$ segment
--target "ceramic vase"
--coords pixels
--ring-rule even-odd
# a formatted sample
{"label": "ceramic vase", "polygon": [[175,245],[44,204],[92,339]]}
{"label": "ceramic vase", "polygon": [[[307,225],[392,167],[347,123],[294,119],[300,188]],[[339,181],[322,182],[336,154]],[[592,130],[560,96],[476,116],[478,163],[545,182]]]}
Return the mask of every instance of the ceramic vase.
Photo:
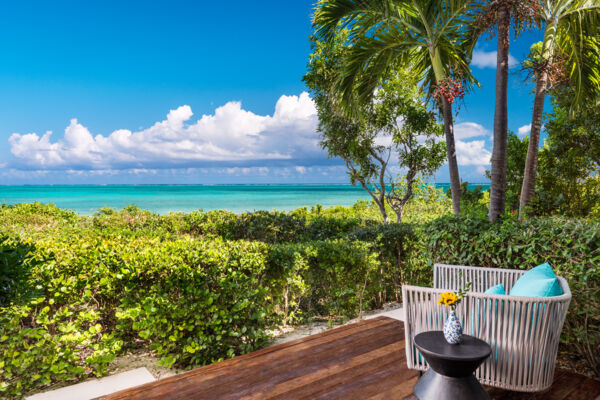
{"label": "ceramic vase", "polygon": [[451,311],[444,325],[443,333],[445,338],[448,343],[453,344],[458,344],[462,341],[462,337],[463,333],[461,324],[459,320],[456,315],[455,311]]}

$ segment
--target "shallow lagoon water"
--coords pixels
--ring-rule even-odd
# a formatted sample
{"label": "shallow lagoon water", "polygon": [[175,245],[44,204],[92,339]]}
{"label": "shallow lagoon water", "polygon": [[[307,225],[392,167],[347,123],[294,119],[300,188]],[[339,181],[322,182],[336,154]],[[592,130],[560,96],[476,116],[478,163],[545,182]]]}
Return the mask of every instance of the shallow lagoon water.
{"label": "shallow lagoon water", "polygon": [[[237,212],[260,210],[290,210],[302,207],[309,207],[319,204],[325,207],[337,205],[348,206],[360,199],[370,200],[369,196],[360,186],[342,185],[29,185],[25,186],[0,186],[0,203],[11,204],[30,202],[52,203],[63,208],[71,209],[83,215],[89,215],[101,207],[113,207],[118,209],[134,204],[141,208],[162,214],[170,212],[188,212],[200,209],[206,210],[221,209]],[[446,189],[449,185],[437,183],[436,186]]]}

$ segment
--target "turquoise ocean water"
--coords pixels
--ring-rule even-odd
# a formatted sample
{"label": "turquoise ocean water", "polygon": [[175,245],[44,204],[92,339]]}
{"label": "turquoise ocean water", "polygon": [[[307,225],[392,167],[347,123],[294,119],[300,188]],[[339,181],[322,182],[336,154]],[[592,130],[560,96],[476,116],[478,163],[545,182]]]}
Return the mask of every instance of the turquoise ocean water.
{"label": "turquoise ocean water", "polygon": [[[164,214],[170,212],[221,209],[237,212],[259,210],[287,210],[320,204],[325,207],[337,205],[348,206],[360,199],[369,199],[368,195],[360,186],[342,185],[63,185],[33,185],[29,186],[0,186],[0,203],[11,204],[36,201],[44,203],[53,203],[60,207],[70,209],[84,215],[92,214],[96,210],[105,206],[119,208],[134,204],[141,208]],[[436,186],[446,189],[449,185],[437,183]],[[482,185],[487,189],[490,185]]]}

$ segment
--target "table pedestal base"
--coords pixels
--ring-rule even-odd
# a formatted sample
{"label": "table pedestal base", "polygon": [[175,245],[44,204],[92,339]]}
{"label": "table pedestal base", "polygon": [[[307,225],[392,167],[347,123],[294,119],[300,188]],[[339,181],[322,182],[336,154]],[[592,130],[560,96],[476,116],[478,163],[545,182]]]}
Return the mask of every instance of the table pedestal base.
{"label": "table pedestal base", "polygon": [[417,398],[421,400],[455,400],[459,399],[464,400],[490,400],[490,396],[485,391],[481,385],[473,375],[459,378],[443,376],[437,373],[430,368],[418,381],[414,387],[414,393]]}

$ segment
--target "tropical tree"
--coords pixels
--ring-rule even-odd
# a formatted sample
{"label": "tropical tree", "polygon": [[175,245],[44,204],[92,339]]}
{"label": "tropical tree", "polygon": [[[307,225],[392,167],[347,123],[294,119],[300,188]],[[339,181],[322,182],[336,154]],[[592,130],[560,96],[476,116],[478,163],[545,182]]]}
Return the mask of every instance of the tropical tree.
{"label": "tropical tree", "polygon": [[532,46],[528,63],[533,71],[533,77],[536,83],[529,143],[520,198],[519,218],[523,217],[535,191],[535,181],[537,170],[539,143],[545,97],[550,86],[557,83],[571,87],[571,106],[574,110],[587,99],[594,98],[600,90],[600,54],[599,50],[600,24],[600,3],[596,0],[543,0],[538,14],[544,27],[543,41]]}
{"label": "tropical tree", "polygon": [[361,103],[352,115],[340,113],[339,99],[334,88],[337,77],[341,71],[340,60],[348,49],[346,45],[348,31],[340,30],[334,39],[324,42],[312,37],[312,52],[304,80],[310,90],[318,112],[321,144],[328,152],[330,156],[342,158],[346,165],[351,182],[360,184],[369,194],[379,209],[384,223],[388,223],[387,205],[395,212],[397,222],[401,222],[406,204],[412,199],[420,177],[430,176],[444,163],[444,144],[439,140],[443,130],[422,100],[424,96],[415,78],[404,70],[392,71],[381,82],[373,99],[368,103]]}
{"label": "tropical tree", "polygon": [[323,40],[331,40],[339,29],[349,29],[348,43],[350,50],[342,62],[343,71],[336,85],[341,97],[341,104],[350,112],[357,104],[369,102],[382,78],[392,69],[402,66],[410,69],[413,75],[422,81],[429,94],[436,98],[443,117],[454,214],[460,214],[460,183],[453,127],[452,102],[475,81],[469,68],[470,48],[467,44],[469,24],[473,23],[477,5],[477,1],[459,0],[448,1],[438,0],[322,0],[317,3],[313,23],[316,36]]}
{"label": "tropical tree", "polygon": [[507,183],[507,153],[508,139],[507,135],[508,123],[507,100],[509,57],[509,34],[511,22],[515,32],[515,36],[520,32],[524,25],[530,25],[535,22],[539,6],[539,0],[490,0],[485,3],[477,16],[476,23],[473,27],[472,44],[473,46],[480,35],[486,32],[491,36],[495,33],[497,34],[497,56],[493,145],[491,163],[492,167],[490,177],[491,181],[490,192],[490,201],[488,217],[491,222],[495,221],[505,210]]}
{"label": "tropical tree", "polygon": [[600,92],[595,99],[591,98],[573,115],[569,112],[570,92],[567,88],[552,89],[552,111],[544,116],[544,125],[547,136],[539,153],[539,167],[536,179],[536,189],[535,198],[531,203],[536,214],[552,214],[556,213],[569,216],[600,217]]}

